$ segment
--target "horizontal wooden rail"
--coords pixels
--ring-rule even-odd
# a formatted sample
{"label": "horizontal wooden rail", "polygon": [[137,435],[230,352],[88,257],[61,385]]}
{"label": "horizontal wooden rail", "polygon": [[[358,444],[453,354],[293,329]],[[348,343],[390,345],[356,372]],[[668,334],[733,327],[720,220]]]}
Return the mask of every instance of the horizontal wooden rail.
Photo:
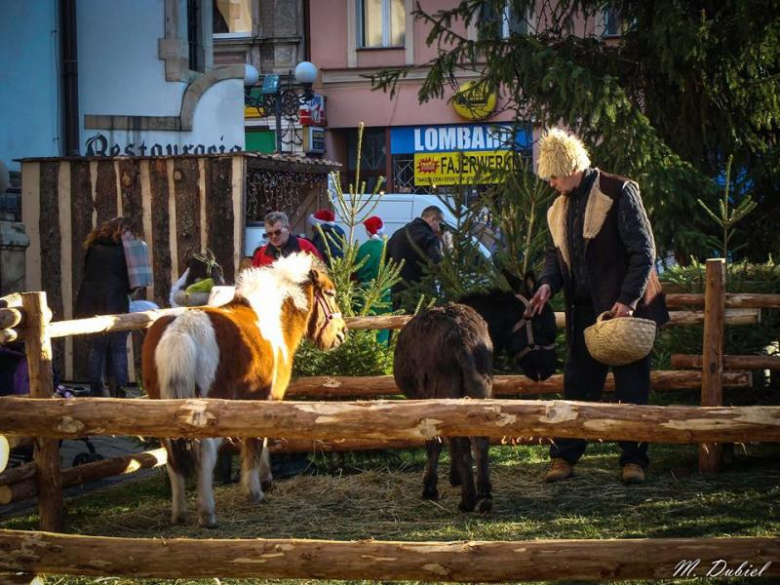
{"label": "horizontal wooden rail", "polygon": [[532,437],[577,437],[593,439],[678,443],[780,441],[780,406],[742,407],[648,406],[557,401],[491,400],[423,400],[332,402],[236,401],[205,399],[179,400],[130,400],[103,398],[83,398],[78,400],[1,397],[0,402],[0,431],[12,435],[29,435],[48,438],[71,438],[99,435],[113,435],[161,437],[271,437],[314,440],[353,439],[429,439],[441,436]]}
{"label": "horizontal wooden rail", "polygon": [[[293,380],[289,385],[286,396],[295,398],[308,397],[314,399],[347,398],[368,398],[401,394],[394,381],[393,375],[377,376],[352,377],[326,376],[304,377]],[[494,397],[500,397],[563,392],[563,375],[554,375],[545,381],[535,382],[526,376],[518,375],[495,375],[493,389]],[[651,388],[655,391],[666,391],[680,389],[701,389],[702,372],[682,370],[651,371]],[[752,387],[752,376],[750,371],[732,371],[723,373],[723,387]],[[609,373],[605,385],[605,392],[615,392],[614,375]]]}
{"label": "horizontal wooden rail", "polygon": [[15,327],[22,325],[24,313],[20,308],[0,308],[0,330]]}
{"label": "horizontal wooden rail", "polygon": [[[164,448],[153,450],[125,456],[97,461],[63,469],[61,475],[63,489],[69,487],[120,475],[132,473],[141,469],[146,469],[165,465],[167,461],[167,454]],[[33,476],[21,480],[0,485],[0,504],[6,504],[31,498],[37,495],[37,486]],[[35,465],[30,463],[33,467],[33,473],[35,473]]]}
{"label": "horizontal wooden rail", "polygon": [[[725,297],[726,308],[765,308],[769,309],[780,308],[780,294],[727,293]],[[683,307],[704,308],[704,294],[688,293],[674,293],[666,295],[666,303],[669,308],[679,308]]]}
{"label": "horizontal wooden rail", "polygon": [[516,582],[546,580],[603,580],[675,577],[682,568],[689,570],[683,575],[707,577],[708,571],[721,569],[721,558],[728,568],[735,569],[742,563],[745,570],[754,570],[753,577],[780,577],[780,539],[768,537],[572,540],[415,542],[365,540],[361,541],[340,541],[285,539],[156,539],[120,538],[6,530],[0,530],[0,570],[54,574],[143,578],[256,578],[370,580],[392,581],[401,580],[467,582]]}
{"label": "horizontal wooden rail", "polygon": [[[724,324],[728,326],[737,326],[757,324],[761,322],[761,309],[726,309],[724,319]],[[704,323],[704,311],[670,311],[670,320],[667,326],[679,326],[700,325]]]}
{"label": "horizontal wooden rail", "polygon": [[0,345],[12,343],[23,340],[23,331],[16,329],[9,328],[7,329],[0,329]]}
{"label": "horizontal wooden rail", "polygon": [[37,468],[34,462],[30,462],[19,466],[7,469],[0,474],[0,489],[4,486],[25,481],[25,480],[34,478],[37,472]]}
{"label": "horizontal wooden rail", "polygon": [[[362,451],[414,449],[424,448],[426,439],[396,439],[392,440],[380,439],[359,439],[337,440],[275,439],[269,439],[269,449],[271,453],[336,453]],[[489,439],[491,445],[529,445],[548,444],[553,440],[548,438],[512,437],[494,437]]]}
{"label": "horizontal wooden rail", "polygon": [[[134,313],[102,316],[85,319],[54,322],[50,324],[49,329],[52,338],[119,331],[143,330],[149,327],[158,319],[167,315],[177,315],[189,308],[176,308]],[[357,317],[346,317],[348,328],[355,329],[401,329],[412,317],[408,315],[387,315],[385,316]],[[760,322],[760,309],[731,309],[726,311],[726,324],[731,326],[755,324]],[[702,324],[703,320],[703,311],[672,311],[669,326]],[[559,329],[564,326],[564,313],[556,313],[556,322]]]}
{"label": "horizontal wooden rail", "polygon": [[[724,368],[730,370],[780,370],[780,356],[758,356],[736,355],[724,355]],[[672,354],[671,359],[671,363],[672,367],[682,369],[701,369],[703,361],[701,355],[679,354]],[[729,386],[724,383],[724,387]]]}

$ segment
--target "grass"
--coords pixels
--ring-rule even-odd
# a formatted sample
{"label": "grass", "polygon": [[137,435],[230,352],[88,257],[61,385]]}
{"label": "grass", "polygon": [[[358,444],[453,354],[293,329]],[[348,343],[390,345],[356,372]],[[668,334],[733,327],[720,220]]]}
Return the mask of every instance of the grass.
{"label": "grass", "polygon": [[[447,485],[446,459],[440,473],[441,502],[421,501],[421,472],[424,454],[419,451],[388,455],[360,456],[316,460],[315,473],[277,482],[264,504],[250,505],[243,500],[236,485],[218,486],[215,491],[219,528],[204,532],[194,524],[182,527],[169,526],[169,498],[165,473],[71,500],[67,504],[66,533],[130,537],[247,538],[295,538],[409,540],[500,540],[758,536],[776,536],[780,531],[780,447],[773,445],[748,445],[744,450],[738,445],[735,462],[718,475],[695,474],[697,451],[695,446],[653,445],[650,452],[653,461],[645,485],[625,487],[618,482],[618,450],[613,444],[593,444],[577,468],[576,478],[552,486],[539,481],[548,465],[547,448],[536,446],[501,447],[492,449],[492,476],[494,487],[494,511],[488,516],[458,512],[459,493]],[[45,584],[132,583],[126,579],[102,579],[47,576]],[[0,527],[11,529],[36,529],[35,515],[0,519]],[[293,583],[287,580],[220,580],[224,583],[258,584]],[[216,580],[143,581],[148,583],[207,584]],[[664,583],[705,583],[704,579],[666,580]],[[195,502],[193,493],[189,503],[194,518]]]}

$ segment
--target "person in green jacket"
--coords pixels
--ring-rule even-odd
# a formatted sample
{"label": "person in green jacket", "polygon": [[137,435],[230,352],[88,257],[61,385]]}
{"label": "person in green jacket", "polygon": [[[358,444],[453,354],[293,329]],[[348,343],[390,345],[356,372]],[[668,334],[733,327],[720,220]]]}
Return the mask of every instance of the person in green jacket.
{"label": "person in green jacket", "polygon": [[[356,272],[358,282],[367,284],[378,277],[385,240],[383,234],[384,223],[379,216],[370,216],[363,223],[369,239],[359,247],[357,255],[357,264],[366,258],[365,262]],[[370,314],[375,315],[388,312],[391,305],[390,288],[383,290],[381,300],[387,304],[386,308],[372,307]],[[386,344],[389,340],[389,330],[380,330],[377,336],[378,342]]]}

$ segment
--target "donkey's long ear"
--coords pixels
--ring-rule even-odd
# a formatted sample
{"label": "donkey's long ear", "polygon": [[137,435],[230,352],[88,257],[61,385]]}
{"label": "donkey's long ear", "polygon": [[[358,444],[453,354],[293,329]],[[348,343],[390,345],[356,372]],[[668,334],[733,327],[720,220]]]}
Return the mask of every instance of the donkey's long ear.
{"label": "donkey's long ear", "polygon": [[501,272],[507,281],[511,288],[513,292],[518,293],[522,292],[523,281],[513,274],[506,267],[501,268]]}
{"label": "donkey's long ear", "polygon": [[536,290],[536,286],[537,284],[535,276],[533,271],[527,271],[524,277],[525,285],[529,294],[533,294]]}

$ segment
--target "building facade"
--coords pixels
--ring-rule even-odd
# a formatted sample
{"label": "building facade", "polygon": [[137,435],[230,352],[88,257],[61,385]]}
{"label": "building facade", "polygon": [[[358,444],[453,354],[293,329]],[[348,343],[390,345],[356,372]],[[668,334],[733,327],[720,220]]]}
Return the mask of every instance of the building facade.
{"label": "building facade", "polygon": [[15,159],[51,156],[134,156],[217,153],[244,150],[243,114],[243,66],[217,67],[213,61],[211,0],[60,0],[0,0],[0,53],[6,57],[4,71],[0,75],[0,109],[4,131],[0,136],[0,157],[13,172],[20,169]]}
{"label": "building facade", "polygon": [[[418,92],[429,70],[428,64],[443,47],[436,43],[429,47],[426,42],[430,27],[413,16],[418,0],[320,0],[310,2],[310,53],[321,74],[315,90],[324,96],[327,123],[326,156],[341,163],[351,180],[357,165],[357,126],[361,122],[365,123],[360,170],[369,190],[378,175],[386,178],[385,190],[389,192],[429,192],[435,187],[447,189],[461,182],[468,183],[473,177],[475,164],[488,169],[506,165],[511,151],[532,158],[534,139],[540,131],[529,118],[512,125],[515,113],[505,110],[501,95],[471,85],[478,75],[465,69],[456,73],[454,85],[446,88],[443,98],[419,104]],[[497,20],[502,35],[524,34],[545,28],[544,17],[531,11],[522,15],[514,14],[508,1],[502,12],[480,14],[480,19]],[[399,81],[394,95],[372,90],[369,77],[387,67],[414,66],[405,79]],[[607,18],[574,22],[576,35],[609,34]],[[457,6],[459,0],[419,0],[420,7],[428,14]],[[469,39],[476,39],[482,20],[455,27],[455,32]]]}
{"label": "building facade", "polygon": [[[308,26],[309,2],[302,0],[214,0],[213,36],[214,62],[223,66],[251,64],[263,75],[279,75],[280,89],[289,89],[293,83],[293,72],[297,64],[309,59],[306,40]],[[256,98],[263,91],[262,84],[249,90],[249,102],[244,110],[245,120],[245,142],[247,150],[270,154],[277,150],[276,131],[276,119],[273,113],[251,105],[251,98]],[[302,152],[297,108],[293,114],[281,117],[282,150],[286,152]]]}

